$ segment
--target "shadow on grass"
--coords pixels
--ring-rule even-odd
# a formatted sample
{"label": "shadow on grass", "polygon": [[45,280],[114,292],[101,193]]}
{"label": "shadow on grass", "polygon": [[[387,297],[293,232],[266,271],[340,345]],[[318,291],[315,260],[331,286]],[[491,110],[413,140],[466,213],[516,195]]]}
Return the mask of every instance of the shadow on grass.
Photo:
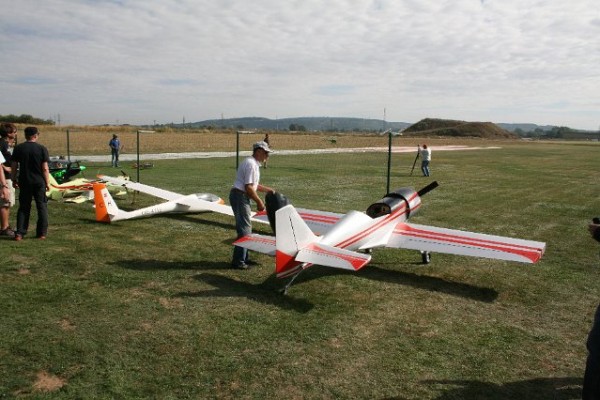
{"label": "shadow on grass", "polygon": [[498,292],[493,289],[457,282],[453,282],[440,278],[399,271],[388,270],[373,265],[369,265],[357,272],[351,272],[318,266],[304,272],[297,279],[291,290],[297,285],[306,282],[326,276],[343,275],[353,275],[358,278],[409,286],[434,292],[439,292],[451,295],[489,303],[495,301],[498,296]]}
{"label": "shadow on grass", "polygon": [[[560,400],[581,399],[581,390],[582,378],[568,377],[562,378],[539,378],[500,384],[471,380],[427,380],[421,382],[427,385],[432,385],[436,386],[441,385],[440,390],[444,392],[434,399],[438,400],[463,399],[467,400],[476,399],[501,400],[524,399],[551,399]],[[452,386],[452,388],[444,390],[445,385]]]}
{"label": "shadow on grass", "polygon": [[224,262],[208,262],[190,261],[186,262],[180,261],[169,261],[149,259],[130,259],[128,260],[124,259],[112,263],[127,269],[144,271],[145,270],[216,270],[231,269],[231,264]]}
{"label": "shadow on grass", "polygon": [[[166,213],[153,216],[149,216],[135,219],[145,219],[149,220],[154,219],[165,218],[172,219],[193,224],[202,224],[208,226],[220,228],[231,232],[232,239],[225,242],[229,246],[235,239],[235,222],[232,216],[230,223],[201,218],[204,213],[190,213],[170,214]],[[253,229],[253,233],[257,233],[267,235],[273,235],[273,232],[268,224],[257,224]],[[78,223],[93,225],[97,225],[98,223],[93,216],[89,218],[80,218]],[[132,211],[138,209],[134,207],[122,207],[122,211]],[[112,224],[117,226],[122,222],[120,221]],[[210,214],[208,211],[206,214]]]}
{"label": "shadow on grass", "polygon": [[204,273],[196,276],[193,278],[215,287],[215,289],[192,292],[183,292],[175,295],[179,297],[244,297],[250,300],[265,304],[274,305],[283,309],[291,310],[302,313],[308,312],[315,306],[311,303],[302,299],[298,299],[279,293],[277,289],[279,288],[275,281],[276,278],[272,277],[261,283],[256,284],[240,281],[225,276],[214,274]]}

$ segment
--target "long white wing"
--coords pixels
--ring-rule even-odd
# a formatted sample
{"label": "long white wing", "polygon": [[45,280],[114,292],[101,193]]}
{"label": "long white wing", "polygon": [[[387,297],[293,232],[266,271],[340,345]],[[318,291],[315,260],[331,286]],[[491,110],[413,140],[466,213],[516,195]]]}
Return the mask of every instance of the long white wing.
{"label": "long white wing", "polygon": [[111,177],[106,175],[98,175],[98,178],[115,185],[118,185],[147,194],[170,201],[178,200],[186,195],[177,193],[131,181],[115,177]]}
{"label": "long white wing", "polygon": [[541,258],[545,250],[545,243],[534,241],[462,231],[408,223],[400,223],[396,227],[386,247],[400,248],[479,257],[530,263],[535,263]]}

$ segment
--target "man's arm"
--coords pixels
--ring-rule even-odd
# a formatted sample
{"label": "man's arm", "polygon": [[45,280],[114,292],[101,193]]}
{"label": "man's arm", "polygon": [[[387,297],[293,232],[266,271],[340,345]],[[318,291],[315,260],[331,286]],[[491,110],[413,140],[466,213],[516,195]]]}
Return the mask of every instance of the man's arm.
{"label": "man's arm", "polygon": [[275,190],[269,187],[259,184],[257,188],[257,189],[259,192],[268,193],[274,193],[275,191]]}
{"label": "man's arm", "polygon": [[45,182],[46,190],[46,191],[50,190],[50,180],[48,162],[44,161],[42,164],[42,170]]}
{"label": "man's arm", "polygon": [[18,172],[18,164],[16,161],[12,161],[11,164],[11,178],[13,183],[13,187],[18,187],[17,170]]}
{"label": "man's arm", "polygon": [[257,209],[258,211],[262,211],[266,208],[262,200],[258,195],[252,184],[247,184],[245,185],[246,193],[249,198],[253,200],[257,205]]}

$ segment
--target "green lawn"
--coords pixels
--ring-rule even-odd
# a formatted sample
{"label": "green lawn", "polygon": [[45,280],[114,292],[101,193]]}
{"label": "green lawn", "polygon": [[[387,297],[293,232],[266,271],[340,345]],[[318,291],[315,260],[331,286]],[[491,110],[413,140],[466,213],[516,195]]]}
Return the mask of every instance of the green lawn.
{"label": "green lawn", "polygon": [[[305,272],[285,297],[277,292],[284,282],[273,278],[274,260],[262,254],[255,257],[263,265],[247,272],[229,269],[234,231],[233,218],[213,214],[162,216],[107,225],[95,222],[92,205],[51,202],[49,240],[1,241],[5,256],[0,263],[0,398],[201,399],[341,398],[392,399],[578,399],[586,355],[585,340],[600,293],[600,245],[588,237],[587,222],[600,213],[600,144],[514,142],[503,144],[501,149],[433,153],[431,180],[409,172],[415,154],[394,154],[391,186],[421,188],[435,178],[441,186],[424,197],[422,209],[413,222],[547,242],[546,255],[537,265],[436,254],[429,265],[422,265],[417,251],[377,249],[369,266],[355,274],[317,266]],[[385,194],[387,155],[380,153],[331,155],[273,156],[261,181],[287,195],[296,206],[343,212],[353,209],[362,211]],[[234,159],[154,161],[155,168],[141,171],[141,182],[183,193],[210,192],[226,198],[234,176]],[[118,203],[126,210],[152,204],[157,200],[141,194]],[[105,165],[90,165],[86,175],[117,172]],[[255,226],[257,232],[270,233],[266,226]]]}

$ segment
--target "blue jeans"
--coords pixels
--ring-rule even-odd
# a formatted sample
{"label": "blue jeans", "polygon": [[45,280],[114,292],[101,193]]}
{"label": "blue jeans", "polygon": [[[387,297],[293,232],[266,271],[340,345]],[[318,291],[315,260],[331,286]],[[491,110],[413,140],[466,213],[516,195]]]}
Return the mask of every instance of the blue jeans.
{"label": "blue jeans", "polygon": [[[229,201],[235,218],[236,225],[237,239],[252,233],[251,216],[251,206],[249,197],[243,192],[236,189],[231,189],[229,197]],[[234,246],[233,254],[232,265],[237,266],[247,261],[248,259],[248,250],[238,246]]]}
{"label": "blue jeans", "polygon": [[119,150],[117,149],[111,149],[111,163],[113,167],[118,167],[119,165]]}
{"label": "blue jeans", "polygon": [[421,169],[423,173],[423,176],[429,176],[430,174],[429,165],[430,161],[423,160],[421,164]]}
{"label": "blue jeans", "polygon": [[20,187],[19,196],[19,206],[17,214],[17,229],[16,233],[21,236],[25,236],[28,230],[31,211],[31,204],[32,200],[35,200],[37,211],[37,217],[36,234],[38,237],[43,236],[47,236],[48,224],[48,215],[46,189],[44,184],[39,185],[25,185]]}

